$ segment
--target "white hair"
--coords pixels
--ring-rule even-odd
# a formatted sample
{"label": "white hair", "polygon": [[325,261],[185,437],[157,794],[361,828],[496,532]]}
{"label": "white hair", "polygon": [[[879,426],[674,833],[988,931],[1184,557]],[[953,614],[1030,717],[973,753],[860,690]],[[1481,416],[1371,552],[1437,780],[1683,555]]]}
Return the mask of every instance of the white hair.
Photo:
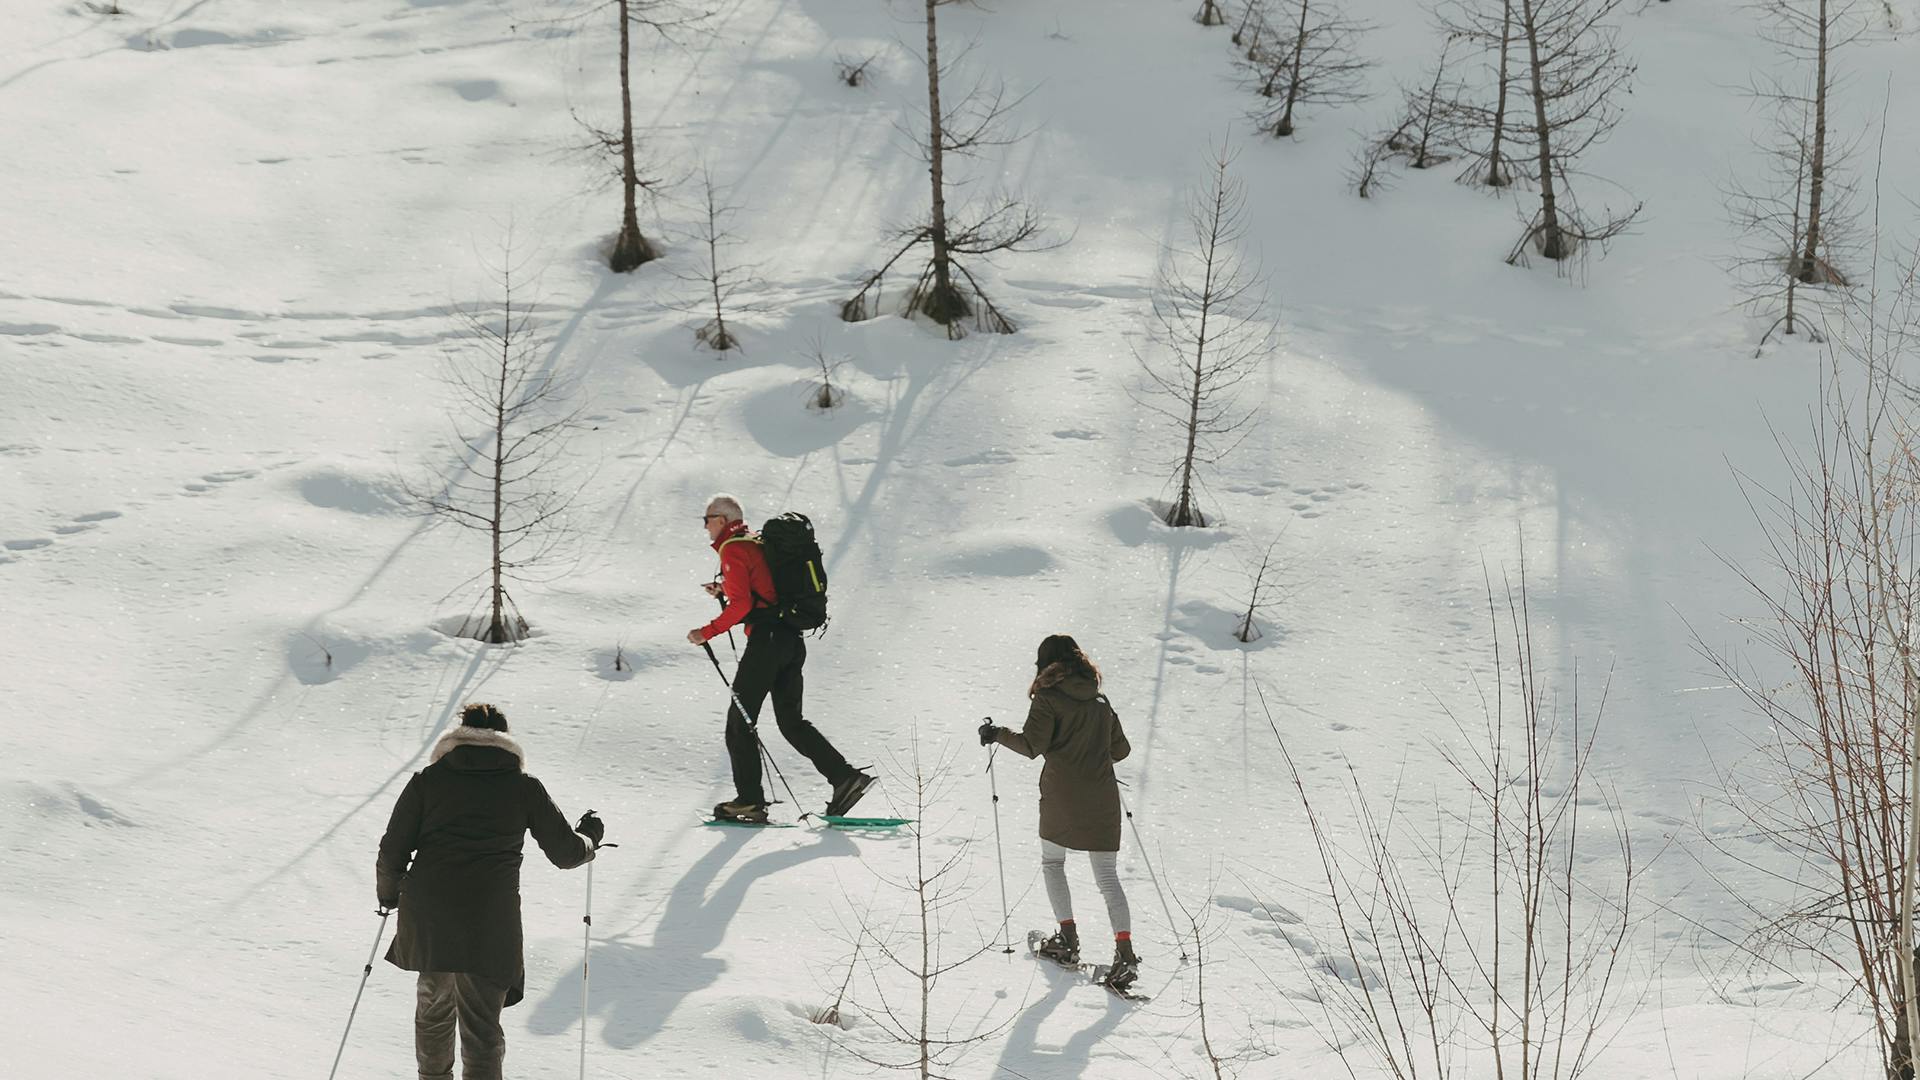
{"label": "white hair", "polygon": [[708,500],[707,509],[708,513],[715,513],[724,515],[728,521],[744,521],[744,512],[738,500],[732,495],[725,493],[717,493]]}

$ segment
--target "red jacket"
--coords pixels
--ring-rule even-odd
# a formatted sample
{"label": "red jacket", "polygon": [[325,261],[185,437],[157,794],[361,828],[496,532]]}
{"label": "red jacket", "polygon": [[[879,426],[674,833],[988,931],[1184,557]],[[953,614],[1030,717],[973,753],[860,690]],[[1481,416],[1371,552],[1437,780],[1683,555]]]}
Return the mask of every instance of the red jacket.
{"label": "red jacket", "polygon": [[[733,522],[713,546],[720,556],[722,587],[726,606],[721,614],[701,629],[704,639],[709,640],[740,624],[754,607],[775,605],[777,597],[770,571],[760,544],[749,537],[745,522]],[[753,628],[749,625],[745,632],[750,636]]]}

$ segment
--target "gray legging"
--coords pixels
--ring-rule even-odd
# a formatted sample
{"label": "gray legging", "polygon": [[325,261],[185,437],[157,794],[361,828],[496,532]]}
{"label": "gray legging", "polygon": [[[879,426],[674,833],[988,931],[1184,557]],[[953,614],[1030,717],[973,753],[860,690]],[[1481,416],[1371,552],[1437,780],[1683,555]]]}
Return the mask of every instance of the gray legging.
{"label": "gray legging", "polygon": [[[1122,889],[1117,870],[1117,852],[1109,851],[1088,851],[1095,881],[1106,902],[1112,930],[1116,934],[1130,931],[1130,914],[1127,900]],[[1066,875],[1065,864],[1069,849],[1049,840],[1042,839],[1042,871],[1048,895],[1057,921],[1073,920],[1070,891]]]}

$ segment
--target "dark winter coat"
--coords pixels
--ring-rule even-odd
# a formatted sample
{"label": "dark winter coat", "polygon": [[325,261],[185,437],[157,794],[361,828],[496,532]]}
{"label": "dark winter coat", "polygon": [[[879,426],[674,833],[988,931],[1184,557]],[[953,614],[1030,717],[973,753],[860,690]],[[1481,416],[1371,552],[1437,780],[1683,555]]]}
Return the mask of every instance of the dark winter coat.
{"label": "dark winter coat", "polygon": [[510,987],[505,1004],[511,1006],[525,996],[519,882],[524,835],[530,831],[551,863],[566,870],[592,859],[592,847],[572,829],[541,783],[524,772],[524,755],[516,743],[502,732],[463,725],[447,733],[435,745],[430,766],[412,777],[396,803],[380,847],[376,871],[378,896],[384,904],[398,897],[398,928],[386,960],[405,970],[483,975]]}
{"label": "dark winter coat", "polygon": [[1027,757],[1046,758],[1040,778],[1040,836],[1066,848],[1089,851],[1118,851],[1121,837],[1121,808],[1113,764],[1128,757],[1131,749],[1116,714],[1091,678],[1056,663],[1043,670],[1034,683],[1030,709],[1022,732],[1001,729],[997,737],[1001,744]]}

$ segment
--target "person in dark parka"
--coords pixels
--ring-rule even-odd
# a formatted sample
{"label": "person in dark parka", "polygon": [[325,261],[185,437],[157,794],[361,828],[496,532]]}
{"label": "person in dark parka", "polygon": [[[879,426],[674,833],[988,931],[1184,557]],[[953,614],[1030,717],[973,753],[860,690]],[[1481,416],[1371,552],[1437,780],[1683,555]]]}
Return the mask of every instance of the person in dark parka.
{"label": "person in dark parka", "polygon": [[1122,816],[1114,763],[1127,758],[1131,749],[1114,709],[1100,689],[1100,672],[1070,635],[1051,635],[1042,641],[1036,657],[1036,675],[1029,688],[1030,708],[1023,730],[1016,732],[986,722],[979,730],[982,745],[997,743],[1025,756],[1046,758],[1039,782],[1043,877],[1060,930],[1038,948],[1042,954],[1070,965],[1079,963],[1079,941],[1065,869],[1068,850],[1088,851],[1096,883],[1105,899],[1117,946],[1108,984],[1123,991],[1137,976],[1139,961],[1132,948],[1129,907],[1118,877],[1117,854],[1120,845]]}
{"label": "person in dark parka", "polygon": [[416,1003],[416,1054],[420,1080],[452,1080],[457,1020],[464,1080],[501,1080],[505,1046],[499,1013],[525,996],[519,882],[524,836],[530,831],[548,860],[563,870],[590,862],[604,834],[604,824],[589,811],[572,829],[539,780],[524,773],[524,752],[508,734],[505,716],[492,705],[472,704],[463,708],[461,724],[437,740],[429,766],[409,779],[394,808],[380,845],[376,868],[377,900],[383,909],[398,909],[398,930],[385,959],[397,967],[419,973]]}

